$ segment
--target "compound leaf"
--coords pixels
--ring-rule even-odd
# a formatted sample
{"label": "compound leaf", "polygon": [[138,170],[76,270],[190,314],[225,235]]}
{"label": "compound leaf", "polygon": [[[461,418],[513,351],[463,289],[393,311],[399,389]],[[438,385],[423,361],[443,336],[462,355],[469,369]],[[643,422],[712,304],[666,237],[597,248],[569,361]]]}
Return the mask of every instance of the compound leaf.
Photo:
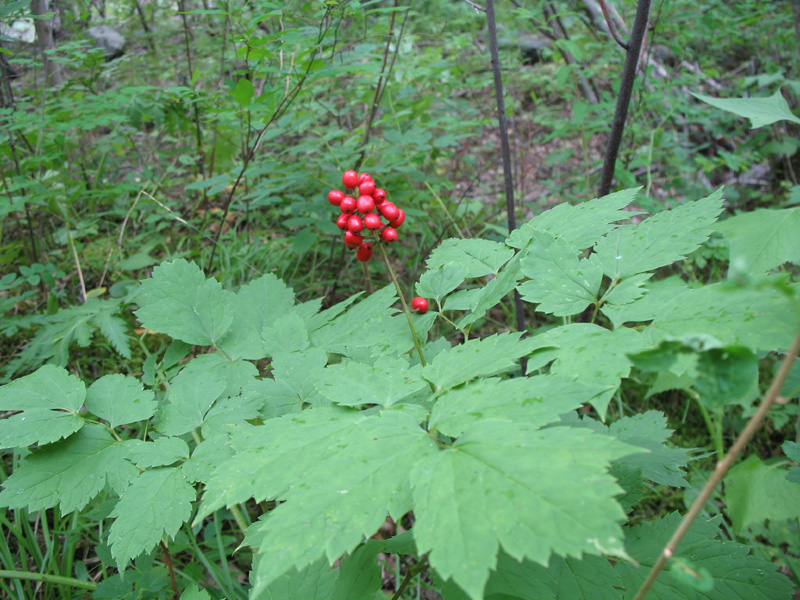
{"label": "compound leaf", "polygon": [[481,599],[491,569],[495,568],[499,546],[516,560],[529,559],[546,566],[551,555],[576,556],[606,552],[624,554],[620,524],[625,515],[613,497],[622,491],[607,471],[610,462],[635,450],[607,436],[597,435],[585,429],[558,427],[539,429],[523,424],[485,419],[466,431],[453,446],[419,461],[411,473],[416,521],[413,529],[419,553],[429,552],[430,565],[444,578],[451,579],[474,600]]}
{"label": "compound leaf", "polygon": [[329,366],[325,369],[316,386],[320,393],[334,403],[346,406],[358,406],[366,404],[376,404],[386,408],[424,388],[428,385],[421,375],[422,367],[418,365],[410,366],[405,359],[382,356],[372,365],[351,361],[345,361],[339,364]]}
{"label": "compound leaf", "polygon": [[418,294],[430,300],[434,300],[440,302],[444,297],[455,289],[463,282],[467,275],[467,268],[460,263],[456,262],[441,264],[438,268],[428,270],[420,276],[419,282],[416,285],[416,290]]}
{"label": "compound leaf", "polygon": [[456,263],[462,266],[465,271],[465,276],[471,278],[483,277],[492,274],[497,275],[504,264],[514,255],[514,251],[503,244],[489,240],[479,239],[464,239],[450,238],[445,240],[432,251],[426,263],[428,269],[432,270],[450,263]]}
{"label": "compound leaf", "polygon": [[440,352],[432,361],[423,368],[423,376],[434,384],[437,390],[446,389],[477,377],[496,373],[510,368],[518,358],[530,352],[530,345],[527,340],[520,340],[521,333],[503,333],[480,339],[473,339]]}
{"label": "compound leaf", "polygon": [[165,534],[172,538],[192,513],[192,503],[195,499],[195,490],[187,481],[180,468],[162,468],[145,471],[127,488],[111,514],[116,519],[109,530],[109,541],[114,558],[122,572],[131,559],[154,548]]}
{"label": "compound leaf", "polygon": [[102,377],[94,382],[87,391],[86,402],[86,408],[97,416],[107,421],[112,428],[122,425],[148,419],[156,412],[157,404],[152,391],[144,390],[141,382],[134,378],[118,374],[110,374]]}
{"label": "compound leaf", "polygon": [[187,443],[180,438],[164,436],[153,441],[146,441],[135,439],[130,439],[123,442],[129,453],[129,457],[137,466],[145,468],[167,466],[180,460],[189,458],[190,451]]}
{"label": "compound leaf", "polygon": [[641,187],[616,192],[603,197],[572,206],[566,203],[560,204],[535,217],[511,233],[506,242],[509,246],[520,249],[526,248],[533,238],[533,231],[546,232],[565,241],[568,245],[581,250],[591,247],[603,236],[618,226],[614,222],[628,219],[640,212],[622,210],[632,202]]}
{"label": "compound leaf", "polygon": [[711,228],[722,209],[722,190],[720,189],[703,199],[684,204],[672,210],[657,214],[636,225],[627,225],[619,227],[602,238],[595,246],[595,251],[590,260],[601,267],[606,275],[614,281],[671,264],[697,249],[711,234]]}
{"label": "compound leaf", "polygon": [[[716,540],[719,530],[718,519],[695,522],[673,555],[690,566],[695,573],[708,572],[713,579],[713,589],[702,593],[672,571],[665,572],[656,580],[650,592],[656,598],[663,600],[694,600],[701,598],[708,600],[778,600],[790,597],[793,585],[786,576],[777,572],[773,564],[754,555],[750,555],[750,547],[733,542]],[[680,515],[673,513],[660,520],[627,529],[625,543],[627,552],[638,564],[625,561],[618,562],[614,568],[624,588],[635,593],[644,581],[680,522]]]}
{"label": "compound leaf", "polygon": [[42,447],[26,458],[22,464],[4,483],[4,489],[0,494],[0,506],[11,508],[27,508],[31,511],[49,508],[58,504],[63,514],[81,509],[109,483],[119,494],[139,473],[135,466],[125,458],[127,451],[120,442],[113,439],[104,426],[88,424],[67,439]]}
{"label": "compound leaf", "polygon": [[0,410],[24,410],[22,412],[0,421],[0,448],[10,448],[26,446],[37,443],[41,445],[48,444],[69,436],[83,427],[85,421],[78,413],[84,401],[86,390],[83,382],[62,368],[51,365],[45,365],[32,374],[19,378],[0,388]]}
{"label": "compound leaf", "polygon": [[93,321],[99,328],[103,335],[120,355],[127,359],[132,357],[126,321],[111,313],[119,308],[116,306],[112,305],[107,307],[107,310],[98,311]]}
{"label": "compound leaf", "polygon": [[537,310],[557,316],[567,316],[580,313],[592,303],[596,303],[603,275],[601,268],[589,260],[577,258],[578,251],[561,238],[556,238],[548,233],[533,230],[526,258],[521,261],[522,273],[530,279],[517,286],[524,300],[538,304]]}
{"label": "compound leaf", "polygon": [[135,313],[144,327],[163,333],[190,344],[210,346],[217,345],[231,326],[233,315],[228,294],[215,279],[206,279],[200,267],[183,259],[166,262],[154,268],[152,278],[143,281],[138,301],[140,307]]}
{"label": "compound leaf", "polygon": [[559,416],[588,402],[596,395],[606,391],[607,386],[579,380],[577,376],[553,375],[539,375],[531,377],[508,379],[486,378],[446,392],[438,398],[431,414],[429,425],[448,436],[457,437],[478,421],[485,419],[503,419],[513,422],[522,422],[536,426],[542,426],[559,420]]}
{"label": "compound leaf", "polygon": [[259,550],[262,557],[253,575],[256,594],[292,567],[301,569],[325,555],[330,563],[352,550],[367,536],[375,532],[389,514],[397,519],[412,507],[407,475],[413,462],[435,451],[435,442],[417,425],[416,418],[402,410],[387,410],[371,416],[364,413],[332,408],[318,408],[266,421],[263,426],[244,426],[234,429],[230,442],[234,457],[220,464],[208,481],[207,490],[197,520],[220,507],[253,498],[284,500],[263,520],[249,530],[245,542]]}
{"label": "compound leaf", "polygon": [[266,351],[262,334],[264,328],[269,327],[292,310],[295,298],[293,290],[274,274],[266,274],[241,287],[237,293],[230,298],[231,307],[233,311],[233,319],[229,329],[218,345],[230,359],[241,358],[253,360],[264,358]]}
{"label": "compound leaf", "polygon": [[760,210],[735,216],[715,225],[715,229],[726,237],[730,245],[730,263],[737,272],[744,271],[756,274],[764,273],[786,262],[800,262],[800,207],[781,210]]}

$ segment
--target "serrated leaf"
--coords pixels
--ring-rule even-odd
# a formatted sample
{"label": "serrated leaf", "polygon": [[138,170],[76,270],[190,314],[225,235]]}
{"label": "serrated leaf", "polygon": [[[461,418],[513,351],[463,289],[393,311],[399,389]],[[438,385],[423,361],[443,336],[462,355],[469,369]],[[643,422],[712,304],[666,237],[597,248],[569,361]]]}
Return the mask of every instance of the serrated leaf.
{"label": "serrated leaf", "polygon": [[392,305],[397,301],[395,287],[390,285],[380,289],[347,310],[325,325],[315,330],[309,326],[312,346],[316,346],[329,352],[346,354],[348,346],[369,346],[377,342],[375,331],[381,331],[375,328],[375,320],[390,316]]}
{"label": "serrated leaf", "polygon": [[452,579],[473,599],[482,598],[489,571],[495,567],[499,546],[517,561],[526,558],[546,566],[551,554],[574,556],[607,552],[624,554],[621,542],[622,533],[619,524],[625,516],[614,497],[622,491],[607,472],[608,463],[632,450],[609,437],[595,435],[587,430],[558,427],[539,430],[523,424],[488,420],[478,423],[465,433],[452,448],[445,449],[419,462],[412,471],[411,480],[414,493],[416,522],[413,529],[419,553],[429,552],[430,565],[445,578]]}
{"label": "serrated leaf", "polygon": [[276,319],[272,325],[264,327],[261,334],[263,343],[267,356],[273,357],[281,354],[307,350],[310,345],[309,335],[304,320],[295,312],[290,312]]}
{"label": "serrated leaf", "polygon": [[769,461],[773,464],[766,463],[756,456],[752,455],[745,460],[732,468],[725,477],[725,502],[727,506],[727,513],[731,520],[734,532],[738,535],[747,527],[768,520],[772,521],[800,518],[800,487],[786,480],[785,464],[780,461]]}
{"label": "serrated leaf", "polygon": [[520,340],[521,333],[503,333],[480,339],[473,339],[440,352],[434,359],[423,368],[423,376],[439,390],[450,388],[480,376],[490,375],[510,368],[518,358],[531,351],[526,340]]}
{"label": "serrated leaf", "polygon": [[183,459],[188,459],[190,454],[189,448],[185,441],[176,437],[162,437],[152,441],[146,441],[135,439],[126,440],[123,444],[128,451],[128,456],[137,466],[145,468],[167,466]]}
{"label": "serrated leaf", "polygon": [[[677,277],[671,277],[660,280],[651,281],[641,288],[643,295],[630,303],[623,304],[619,303],[607,303],[602,306],[601,310],[611,321],[616,329],[625,323],[633,323],[653,320],[660,312],[663,306],[667,305],[679,294],[686,292],[689,288],[684,281]],[[622,281],[619,286],[628,281],[636,280],[637,275]]]}
{"label": "serrated leaf", "polygon": [[643,476],[657,484],[678,487],[687,487],[684,470],[690,458],[687,449],[668,447],[666,443],[672,433],[667,427],[666,417],[660,411],[648,411],[631,417],[624,417],[611,424],[608,432],[617,439],[627,444],[648,450],[648,452],[629,455],[620,460],[627,468],[640,470]]}
{"label": "serrated leaf", "polygon": [[104,337],[107,339],[118,353],[125,358],[130,359],[132,357],[127,329],[127,323],[121,318],[113,315],[106,311],[102,311],[97,313],[93,321],[99,328]]}
{"label": "serrated leaf", "polygon": [[163,263],[154,269],[152,278],[144,281],[138,300],[140,308],[135,312],[141,323],[146,328],[166,334],[190,344],[210,346],[215,345],[223,339],[233,320],[233,312],[230,305],[229,295],[215,279],[206,279],[199,266],[182,259]]}
{"label": "serrated leaf", "polygon": [[132,377],[126,377],[120,374],[104,375],[89,387],[86,397],[86,408],[97,416],[107,421],[112,428],[122,425],[145,420],[154,415],[157,407],[153,392],[148,390],[144,390],[140,381]]}
{"label": "serrated leaf", "polygon": [[273,325],[279,319],[292,311],[295,299],[293,290],[273,274],[266,274],[241,287],[237,293],[230,298],[233,317],[230,328],[219,344],[220,349],[231,359],[240,358],[254,360],[262,359],[267,355],[262,334],[263,330]]}
{"label": "serrated leaf", "polygon": [[432,270],[450,263],[456,263],[462,266],[465,271],[465,276],[471,278],[482,277],[491,274],[498,274],[501,268],[514,254],[513,250],[500,243],[482,239],[465,239],[451,238],[445,240],[432,251],[426,263],[428,269]]}
{"label": "serrated leaf", "polygon": [[604,273],[613,280],[621,279],[668,265],[683,258],[698,248],[711,234],[711,228],[722,209],[722,190],[720,189],[703,199],[684,204],[674,209],[657,214],[636,225],[627,225],[619,227],[602,238],[595,246],[595,252],[589,259],[602,268]]}
{"label": "serrated leaf", "polygon": [[60,409],[77,413],[83,405],[86,393],[85,385],[82,381],[62,368],[51,365],[45,365],[33,373],[0,387],[0,409],[9,411],[24,410],[35,408],[52,409]]}
{"label": "serrated leaf", "polygon": [[648,304],[653,314],[653,323],[641,333],[655,343],[667,339],[701,332],[716,338],[726,346],[742,345],[754,350],[773,351],[790,347],[798,325],[792,299],[774,288],[759,289],[734,287],[728,284],[720,283],[693,289],[686,288],[669,295],[672,297],[649,298],[649,294],[628,306],[636,309],[639,303]]}
{"label": "serrated leaf", "polygon": [[212,600],[212,598],[206,590],[202,589],[195,585],[193,585],[184,590],[184,591],[181,595],[179,600]]}
{"label": "serrated leaf", "polygon": [[164,402],[158,409],[156,429],[166,435],[182,435],[202,425],[206,414],[216,400],[220,398],[226,387],[226,383],[218,370],[204,370],[193,368],[198,359],[194,359],[184,370],[175,377],[170,387]]}
{"label": "serrated leaf", "polygon": [[603,197],[572,206],[566,203],[560,204],[535,217],[511,233],[505,243],[513,248],[523,249],[527,247],[533,236],[533,231],[542,231],[562,239],[569,245],[581,250],[591,247],[605,234],[617,227],[614,222],[628,219],[640,213],[636,211],[623,211],[634,199],[641,187],[616,192]]}
{"label": "serrated leaf", "polygon": [[693,388],[699,394],[702,404],[710,409],[718,409],[732,403],[743,402],[758,395],[758,380],[759,362],[757,357],[746,348],[733,346],[723,348],[713,348],[705,352],[700,353],[696,367],[698,374],[693,384]]}
{"label": "serrated leaf", "polygon": [[195,490],[187,481],[180,468],[162,468],[145,471],[125,490],[111,515],[116,518],[109,531],[109,541],[112,553],[120,570],[124,570],[129,561],[143,552],[150,552],[164,536],[173,537],[192,514],[192,503],[195,499]]}
{"label": "serrated leaf", "polygon": [[[276,578],[257,593],[251,592],[249,600],[294,600],[298,599],[309,600],[330,600],[332,591],[337,577],[337,570],[332,570],[324,557],[300,569],[291,569]],[[254,564],[254,570],[258,570],[258,561],[263,559],[257,558]]]}
{"label": "serrated leaf", "polygon": [[227,445],[228,435],[223,435],[218,432],[213,437],[204,439],[193,451],[190,459],[183,463],[182,469],[188,481],[195,482],[207,482],[218,465],[222,463],[233,455],[231,448]]}
{"label": "serrated leaf", "polygon": [[265,380],[267,398],[266,399],[265,416],[269,418],[280,416],[289,412],[298,412],[307,404],[319,406],[329,404],[329,400],[321,395],[316,386],[316,382],[324,379],[324,372],[328,359],[327,353],[319,348],[310,348],[302,352],[294,352],[276,355],[272,360],[273,380]]}
{"label": "serrated leaf", "polygon": [[85,384],[62,368],[51,365],[45,365],[35,372],[12,382],[0,388],[0,410],[25,410],[0,421],[0,448],[10,448],[27,446],[37,443],[41,445],[48,444],[69,436],[80,429],[85,423],[84,419],[78,414],[86,395]]}
{"label": "serrated leaf", "polygon": [[730,245],[730,264],[738,272],[744,271],[755,274],[761,274],[786,262],[800,263],[800,207],[781,210],[760,210],[735,216],[715,225],[714,229],[726,237]]}
{"label": "serrated leaf", "polygon": [[600,267],[585,259],[579,259],[577,250],[562,239],[556,238],[548,233],[533,230],[526,258],[522,259],[521,264],[522,273],[530,279],[517,286],[524,301],[538,304],[537,310],[557,316],[567,316],[580,313],[590,305],[597,302],[603,273]]}
{"label": "serrated leaf", "polygon": [[788,120],[800,124],[800,119],[794,116],[780,91],[776,91],[772,96],[763,98],[720,99],[692,92],[689,92],[698,99],[717,108],[727,111],[750,120],[752,129],[766,126],[781,120]]}
{"label": "serrated leaf", "polygon": [[262,557],[252,578],[256,594],[292,567],[301,569],[325,555],[330,563],[356,547],[365,536],[374,533],[389,514],[397,518],[412,508],[407,475],[413,462],[435,451],[435,442],[419,427],[414,419],[400,410],[383,411],[371,417],[362,413],[329,409],[311,409],[299,414],[269,420],[263,426],[239,428],[230,441],[235,457],[221,464],[210,479],[197,520],[219,507],[249,498],[284,500],[263,520],[249,530],[245,542],[259,549]]}
{"label": "serrated leaf", "polygon": [[249,105],[252,100],[255,90],[253,83],[247,77],[241,77],[238,81],[234,90],[233,91],[234,98],[241,107],[245,107]]}
{"label": "serrated leaf", "polygon": [[531,377],[502,380],[494,378],[483,379],[449,391],[438,398],[431,414],[429,426],[448,436],[457,437],[466,429],[483,419],[503,419],[513,422],[539,426],[558,421],[560,415],[580,407],[583,403],[588,402],[596,395],[605,391],[607,386],[580,381],[576,376],[540,375]]}
{"label": "serrated leaf", "polygon": [[647,291],[643,286],[652,275],[651,273],[643,273],[621,280],[604,295],[604,299],[606,303],[614,305],[621,305],[628,304],[642,297]]}
{"label": "serrated leaf", "polygon": [[469,300],[468,313],[457,322],[456,326],[461,330],[484,316],[486,312],[495,306],[516,287],[517,283],[522,277],[519,260],[520,254],[517,254],[503,267],[498,275],[483,286],[473,290],[469,290],[470,294]]}
{"label": "serrated leaf", "polygon": [[317,390],[331,402],[345,406],[359,406],[367,404],[376,404],[386,408],[428,386],[421,373],[422,369],[420,365],[410,366],[405,359],[382,356],[372,365],[351,361],[346,361],[336,365],[331,365],[326,368],[316,383]]}
{"label": "serrated leaf", "polygon": [[[660,600],[695,600],[700,597],[709,600],[781,600],[790,597],[792,589],[791,581],[783,574],[776,572],[774,564],[750,554],[750,547],[732,542],[713,539],[719,532],[718,518],[708,521],[696,521],[676,550],[674,556],[681,558],[696,569],[706,569],[714,579],[714,588],[709,592],[701,593],[668,571],[659,576],[649,593]],[[635,593],[647,577],[669,539],[680,523],[680,517],[676,512],[656,521],[628,529],[625,543],[627,552],[638,564],[622,561],[616,564],[615,569],[624,588]]]}
{"label": "serrated leaf", "polygon": [[450,262],[442,265],[435,269],[428,270],[420,276],[420,278],[416,285],[417,294],[430,300],[441,302],[444,297],[462,284],[467,275],[467,268],[458,262]]}
{"label": "serrated leaf", "polygon": [[88,424],[67,439],[42,447],[26,458],[22,464],[4,483],[4,489],[0,494],[0,506],[11,508],[27,508],[31,511],[49,508],[58,504],[63,514],[81,509],[109,483],[117,492],[121,492],[138,474],[137,468],[125,458],[126,453],[121,442],[115,441],[102,425]]}
{"label": "serrated leaf", "polygon": [[609,402],[619,385],[622,378],[628,376],[632,364],[627,355],[643,348],[645,344],[638,332],[627,328],[608,330],[596,325],[576,323],[559,327],[530,338],[531,350],[540,349],[529,359],[528,370],[539,368],[553,361],[550,373],[569,375],[590,379],[594,384],[606,386],[606,391],[595,396],[590,402],[600,416],[604,416]]}

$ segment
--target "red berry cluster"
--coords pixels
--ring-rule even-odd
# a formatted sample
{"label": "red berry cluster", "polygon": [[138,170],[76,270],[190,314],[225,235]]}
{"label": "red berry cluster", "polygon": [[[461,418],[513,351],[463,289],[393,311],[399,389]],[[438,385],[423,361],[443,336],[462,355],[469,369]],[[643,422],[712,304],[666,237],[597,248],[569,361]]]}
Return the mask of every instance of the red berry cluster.
{"label": "red berry cluster", "polygon": [[[344,231],[344,242],[348,249],[356,249],[356,256],[359,261],[369,261],[373,254],[373,242],[364,240],[365,229],[374,241],[394,242],[398,239],[397,230],[405,221],[405,212],[387,200],[386,190],[377,188],[371,176],[367,173],[359,174],[352,170],[343,172],[342,181],[348,192],[355,190],[352,196],[338,190],[333,190],[328,193],[328,199],[331,204],[340,208],[341,213],[336,222],[337,226]],[[381,216],[388,221],[383,223]]]}

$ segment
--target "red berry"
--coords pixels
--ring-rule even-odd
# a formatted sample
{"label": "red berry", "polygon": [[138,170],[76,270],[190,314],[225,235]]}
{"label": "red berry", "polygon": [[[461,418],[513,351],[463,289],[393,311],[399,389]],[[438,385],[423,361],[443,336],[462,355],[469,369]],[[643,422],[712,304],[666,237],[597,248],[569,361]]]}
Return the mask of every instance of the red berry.
{"label": "red berry", "polygon": [[357,211],[365,215],[373,211],[375,204],[372,196],[366,195],[361,195],[357,200]]}
{"label": "red berry", "polygon": [[343,173],[342,180],[343,184],[345,188],[351,189],[355,188],[358,184],[358,174],[353,170],[348,170]]}
{"label": "red berry", "polygon": [[367,195],[371,197],[374,192],[376,191],[376,187],[373,181],[368,180],[359,184],[359,192],[362,196]]}
{"label": "red berry", "polygon": [[364,242],[359,246],[356,254],[356,258],[360,261],[365,262],[370,260],[373,254],[373,245],[369,242]]}
{"label": "red berry", "polygon": [[355,212],[357,202],[354,198],[350,196],[346,196],[340,203],[340,208],[343,213],[349,214]]}
{"label": "red berry", "polygon": [[348,217],[347,224],[347,230],[354,232],[359,232],[359,233],[363,230],[364,226],[362,218],[354,214]]}
{"label": "red berry", "polygon": [[361,245],[363,241],[363,239],[360,233],[347,230],[344,235],[344,242],[347,247],[351,249],[354,249]]}
{"label": "red berry", "polygon": [[343,213],[337,218],[336,224],[338,228],[339,227],[343,231],[347,229],[347,223],[350,216],[350,215]]}
{"label": "red berry", "polygon": [[382,239],[386,242],[395,242],[398,238],[397,232],[392,227],[388,227],[382,231],[380,235]]}
{"label": "red berry", "polygon": [[359,185],[366,181],[373,181],[372,176],[368,173],[364,172],[359,175],[357,180]]}
{"label": "red berry", "polygon": [[380,229],[383,225],[379,216],[375,213],[369,213],[364,216],[363,222],[366,228],[371,231],[376,231]]}
{"label": "red berry", "polygon": [[331,190],[328,194],[328,200],[331,204],[335,206],[339,206],[344,198],[345,194],[338,190]]}
{"label": "red berry", "polygon": [[394,228],[399,228],[403,223],[405,219],[405,213],[403,209],[398,209],[399,214],[395,219],[391,219],[389,225]]}
{"label": "red berry", "polygon": [[380,204],[385,201],[387,196],[385,190],[378,188],[376,188],[372,195],[376,204]]}
{"label": "red berry", "polygon": [[425,298],[419,297],[414,297],[411,303],[411,307],[413,311],[423,315],[428,309],[428,302]]}
{"label": "red berry", "polygon": [[378,205],[378,209],[384,217],[390,221],[397,219],[399,215],[399,210],[392,202],[385,201]]}

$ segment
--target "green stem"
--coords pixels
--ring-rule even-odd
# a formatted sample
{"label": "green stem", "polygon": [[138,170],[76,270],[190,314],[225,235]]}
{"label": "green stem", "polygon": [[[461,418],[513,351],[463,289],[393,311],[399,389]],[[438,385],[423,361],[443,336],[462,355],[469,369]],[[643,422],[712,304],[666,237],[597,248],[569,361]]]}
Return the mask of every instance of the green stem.
{"label": "green stem", "polygon": [[452,226],[461,238],[467,238],[453,218],[450,212],[439,195],[430,184],[426,180],[425,185],[428,190],[437,201],[446,215]]}
{"label": "green stem", "polygon": [[715,451],[717,455],[717,459],[720,460],[724,457],[724,447],[722,437],[721,425],[715,422],[697,394],[690,392],[691,396],[695,399],[700,409],[703,419],[711,437],[714,445]]}
{"label": "green stem", "polygon": [[[395,286],[402,305],[407,318],[410,329],[422,366],[426,366],[427,363],[424,357],[420,343],[415,330],[411,316],[411,312],[406,301],[402,290],[382,244],[377,244],[378,248],[390,274],[392,280]],[[434,393],[436,391],[433,383],[429,382],[431,388]]]}
{"label": "green stem", "polygon": [[242,534],[245,535],[248,525],[238,505],[233,505],[229,508]]}
{"label": "green stem", "polygon": [[410,568],[407,569],[407,573],[403,581],[400,586],[390,600],[397,600],[402,594],[413,578],[423,571],[427,568],[427,558],[423,558],[423,560]]}
{"label": "green stem", "polygon": [[36,581],[80,588],[92,591],[96,589],[97,584],[92,582],[84,581],[69,577],[24,571],[20,571],[0,570],[0,578],[18,579]]}

